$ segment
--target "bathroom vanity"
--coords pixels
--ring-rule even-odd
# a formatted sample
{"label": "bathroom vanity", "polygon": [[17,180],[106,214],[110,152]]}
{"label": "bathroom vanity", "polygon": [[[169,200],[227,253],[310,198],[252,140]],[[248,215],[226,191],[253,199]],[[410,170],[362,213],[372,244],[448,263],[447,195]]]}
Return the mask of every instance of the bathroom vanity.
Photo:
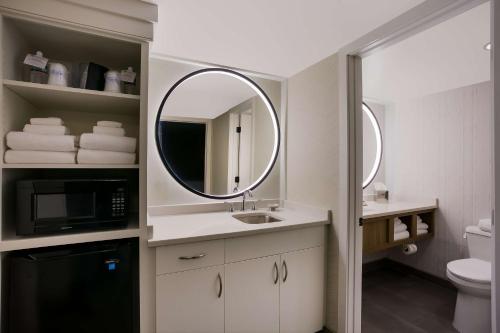
{"label": "bathroom vanity", "polygon": [[[363,226],[363,253],[368,254],[388,249],[389,248],[414,242],[433,237],[435,228],[435,212],[438,207],[438,202],[437,201],[417,202],[394,202],[380,203],[368,201],[366,206],[363,206],[363,216],[359,223]],[[409,238],[398,240],[394,240],[394,227],[396,218],[398,218],[406,225],[409,232]],[[421,235],[417,235],[417,215],[421,218],[423,222],[428,225],[428,232]]]}
{"label": "bathroom vanity", "polygon": [[[220,212],[174,215],[150,215],[149,222],[151,231],[150,246],[156,248],[156,326],[158,332],[235,332],[251,330],[257,332],[316,332],[322,330],[324,313],[325,261],[325,225],[329,223],[328,212],[285,203],[285,207],[273,212],[266,210],[239,212]],[[242,215],[265,215],[281,220],[269,223],[248,224],[235,218]]]}

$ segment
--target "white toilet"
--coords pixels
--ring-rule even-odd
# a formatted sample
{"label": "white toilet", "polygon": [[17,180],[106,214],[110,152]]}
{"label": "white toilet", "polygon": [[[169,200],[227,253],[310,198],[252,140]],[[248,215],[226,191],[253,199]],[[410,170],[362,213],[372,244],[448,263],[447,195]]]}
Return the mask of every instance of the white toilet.
{"label": "white toilet", "polygon": [[453,326],[461,333],[487,333],[491,332],[491,234],[480,230],[478,226],[468,226],[466,229],[467,245],[469,250],[470,258],[452,261],[447,264],[447,276],[452,283],[457,287],[458,291]]}

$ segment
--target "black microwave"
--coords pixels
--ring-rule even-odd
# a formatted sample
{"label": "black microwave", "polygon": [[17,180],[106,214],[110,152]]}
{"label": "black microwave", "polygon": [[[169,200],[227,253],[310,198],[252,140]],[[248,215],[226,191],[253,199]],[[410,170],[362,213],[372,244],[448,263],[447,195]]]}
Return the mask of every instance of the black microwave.
{"label": "black microwave", "polygon": [[124,179],[87,179],[57,180],[45,179],[43,180],[23,180],[17,182],[16,203],[17,207],[16,230],[17,235],[26,235],[56,233],[68,231],[87,230],[120,227],[127,226],[129,207],[129,200],[128,181]]}

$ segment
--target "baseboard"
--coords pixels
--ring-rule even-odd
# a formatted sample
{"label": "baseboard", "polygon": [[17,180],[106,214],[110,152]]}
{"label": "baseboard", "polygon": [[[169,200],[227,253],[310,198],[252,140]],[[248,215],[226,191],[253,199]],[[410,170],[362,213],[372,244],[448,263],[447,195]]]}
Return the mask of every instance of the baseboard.
{"label": "baseboard", "polygon": [[384,269],[390,269],[401,273],[413,275],[418,277],[440,285],[444,287],[456,290],[456,287],[449,281],[440,277],[431,274],[417,269],[413,267],[404,264],[387,258],[384,258],[379,260],[365,264],[363,266],[363,274],[372,272],[377,270]]}

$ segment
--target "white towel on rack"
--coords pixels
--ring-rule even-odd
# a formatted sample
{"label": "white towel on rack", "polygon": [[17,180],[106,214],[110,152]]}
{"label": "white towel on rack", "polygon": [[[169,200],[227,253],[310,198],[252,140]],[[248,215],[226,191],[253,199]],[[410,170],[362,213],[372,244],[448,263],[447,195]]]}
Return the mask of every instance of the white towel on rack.
{"label": "white towel on rack", "polygon": [[402,223],[400,224],[395,224],[394,227],[394,233],[402,232],[407,230],[407,225]]}
{"label": "white towel on rack", "polygon": [[64,124],[61,118],[53,117],[49,117],[47,118],[31,118],[30,120],[30,124],[35,125],[64,125]]}
{"label": "white towel on rack", "polygon": [[417,230],[426,230],[430,227],[429,226],[427,223],[419,222],[417,224]]}
{"label": "white towel on rack", "polygon": [[122,137],[99,134],[89,133],[85,133],[81,135],[79,144],[81,148],[93,150],[99,150],[121,152],[134,153],[136,149],[136,139],[131,137]]}
{"label": "white towel on rack", "polygon": [[12,150],[7,150],[5,154],[5,163],[13,163],[34,164],[55,163],[53,164],[70,163],[75,163],[76,152],[63,152],[41,151]]}
{"label": "white towel on rack", "polygon": [[123,128],[113,127],[97,126],[93,126],[93,133],[98,134],[108,135],[119,136],[125,136],[125,131]]}
{"label": "white towel on rack", "polygon": [[429,233],[428,232],[428,230],[426,229],[417,229],[417,235],[421,235]]}
{"label": "white towel on rack", "polygon": [[79,164],[134,164],[135,162],[136,154],[134,153],[115,152],[95,150],[79,149],[77,156],[77,160]]}
{"label": "white towel on rack", "polygon": [[408,231],[403,231],[401,232],[395,233],[394,236],[394,241],[400,240],[404,239],[409,238],[410,235]]}
{"label": "white towel on rack", "polygon": [[122,123],[121,122],[111,121],[98,121],[97,124],[97,126],[105,127],[120,128],[122,127]]}
{"label": "white towel on rack", "polygon": [[76,140],[75,136],[65,135],[48,135],[31,133],[21,132],[9,132],[6,137],[6,143],[9,148],[16,150],[43,151],[63,152],[68,151],[76,151],[76,145],[75,147]]}
{"label": "white towel on rack", "polygon": [[49,135],[64,135],[69,134],[69,130],[66,126],[58,125],[36,125],[26,124],[23,129],[23,132],[42,134]]}

